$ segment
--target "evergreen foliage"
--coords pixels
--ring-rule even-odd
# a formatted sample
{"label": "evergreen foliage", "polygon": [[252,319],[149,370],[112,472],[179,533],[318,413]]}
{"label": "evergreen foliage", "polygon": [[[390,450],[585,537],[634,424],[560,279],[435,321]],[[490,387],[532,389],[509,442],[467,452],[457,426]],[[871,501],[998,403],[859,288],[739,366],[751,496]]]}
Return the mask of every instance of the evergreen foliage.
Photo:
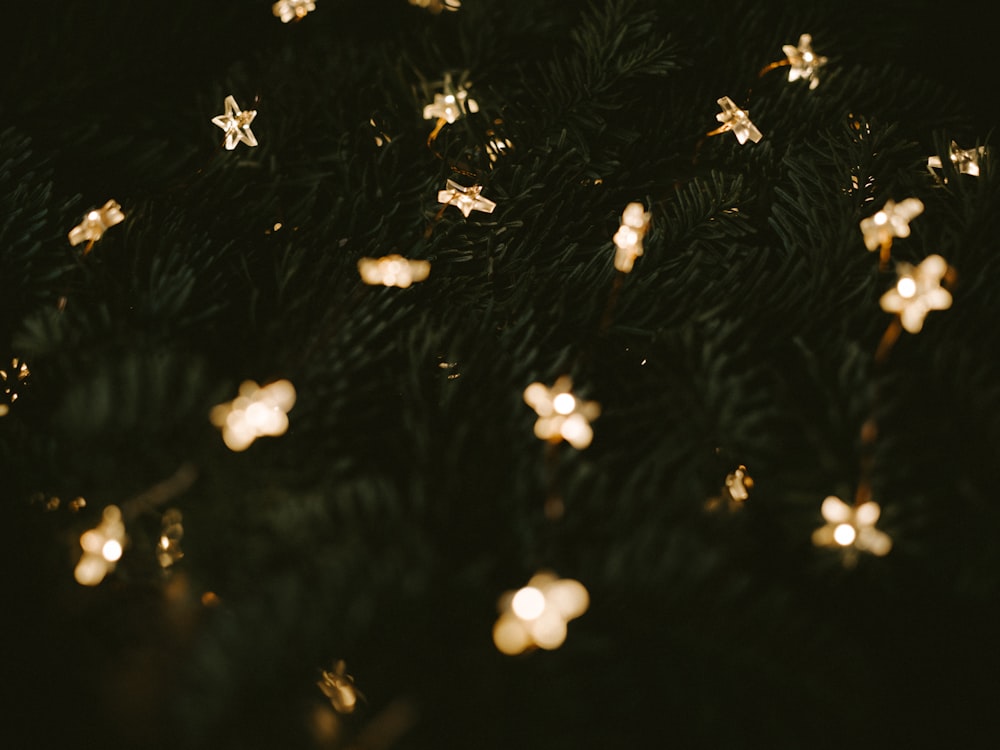
{"label": "evergreen foliage", "polygon": [[[236,3],[97,0],[65,7],[33,2],[4,22],[0,84],[0,369],[18,356],[32,373],[0,427],[8,592],[4,595],[5,729],[15,748],[460,748],[982,746],[992,735],[1000,563],[995,469],[1000,465],[1000,180],[988,151],[978,178],[954,172],[948,144],[991,147],[997,120],[988,44],[950,36],[953,19],[982,24],[977,5],[887,2],[856,9],[772,0],[698,4],[660,0],[464,0],[459,12],[434,15],[403,0],[324,0],[300,23],[281,24],[265,0]],[[883,365],[873,357],[889,318],[877,301],[895,279],[864,246],[858,223],[887,201],[914,196],[926,207],[891,254],[911,264],[938,252],[958,271],[952,309],[931,314],[919,335],[904,333]],[[560,650],[503,657],[490,642],[498,598],[543,567],[585,583],[592,601]],[[207,418],[211,407],[232,398],[242,380],[291,379],[298,393],[288,433],[231,453]],[[845,569],[838,553],[811,545],[824,496],[852,498],[869,457],[871,486],[894,550]],[[564,375],[602,408],[589,449],[550,448],[534,437],[524,387]],[[81,535],[110,503],[125,507],[130,544],[113,574],[93,589],[72,580]],[[337,740],[321,739],[325,700],[314,683],[340,658],[366,697]],[[480,111],[443,128],[431,145],[422,111],[445,72],[466,80]],[[356,262],[394,252],[432,262],[430,278],[405,290],[362,286]],[[653,215],[644,253],[629,276],[616,276],[611,239],[627,202],[640,200]],[[817,90],[764,67],[806,31],[829,60]],[[229,94],[256,116],[257,149],[222,150],[211,120]],[[127,215],[84,256],[65,237],[82,215],[114,197]],[[475,176],[497,210],[465,217],[435,200],[446,178]],[[740,146],[730,133],[706,139],[724,94],[748,109],[765,139]],[[183,558],[165,574],[156,563],[161,513],[169,506],[184,512]],[[756,482],[741,512],[708,512],[706,504],[740,463]],[[565,501],[565,517],[552,522],[542,510],[553,492]],[[859,435],[872,418],[879,429],[870,457]],[[492,160],[485,147],[495,135],[514,145]],[[944,160],[941,183],[925,167],[932,153]]]}

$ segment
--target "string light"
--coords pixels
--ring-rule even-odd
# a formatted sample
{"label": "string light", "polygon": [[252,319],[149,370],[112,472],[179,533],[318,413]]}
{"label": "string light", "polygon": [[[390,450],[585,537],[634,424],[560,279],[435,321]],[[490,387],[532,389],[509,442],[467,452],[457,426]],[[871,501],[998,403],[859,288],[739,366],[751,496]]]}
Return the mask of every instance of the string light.
{"label": "string light", "polygon": [[165,569],[170,567],[184,556],[180,544],[184,532],[182,522],[182,513],[176,509],[169,509],[163,513],[161,521],[161,535],[157,547],[157,558],[161,567]]}
{"label": "string light", "polygon": [[809,90],[815,90],[819,84],[818,69],[828,62],[828,57],[816,55],[812,49],[812,38],[810,34],[801,34],[797,46],[786,44],[782,46],[782,50],[786,56],[786,60],[779,64],[789,64],[788,82],[793,82],[797,80],[809,80]]}
{"label": "string light", "polygon": [[450,74],[446,73],[442,85],[443,91],[434,95],[433,102],[426,105],[423,110],[423,118],[427,120],[439,119],[448,124],[452,124],[465,115],[478,112],[479,108],[476,100],[470,98],[467,90],[462,83],[455,84]]}
{"label": "string light", "polygon": [[636,258],[643,254],[643,241],[650,222],[651,214],[645,211],[642,203],[632,202],[627,205],[622,215],[621,224],[613,239],[616,249],[614,264],[616,269],[625,273],[631,272]]}
{"label": "string light", "polygon": [[880,299],[881,308],[886,312],[898,314],[903,328],[911,333],[918,333],[922,328],[926,315],[933,310],[946,310],[951,306],[952,296],[948,290],[941,286],[941,281],[952,272],[944,258],[935,254],[928,257],[916,267],[906,263],[897,263],[898,280],[896,286],[886,292]]}
{"label": "string light", "polygon": [[890,536],[874,527],[880,515],[881,509],[877,503],[869,500],[856,506],[851,506],[834,496],[828,496],[821,505],[821,512],[826,523],[814,531],[812,539],[816,546],[840,548],[850,551],[857,550],[871,553],[877,556],[884,556],[891,550],[892,542]]}
{"label": "string light", "polygon": [[279,2],[275,2],[272,7],[273,14],[281,19],[284,24],[294,20],[297,21],[316,9],[315,3],[311,0],[282,0]]}
{"label": "string light", "polygon": [[535,410],[538,416],[534,429],[535,435],[541,439],[554,443],[565,440],[579,450],[591,445],[593,434],[590,422],[600,416],[600,407],[596,402],[577,399],[571,392],[572,381],[569,376],[563,375],[558,378],[550,389],[538,381],[526,387],[523,395],[525,402]]}
{"label": "string light", "polygon": [[0,370],[0,390],[3,396],[3,401],[0,401],[0,417],[6,416],[14,402],[19,398],[19,390],[25,386],[31,373],[26,362],[16,357],[11,360],[11,365]]}
{"label": "string light", "polygon": [[85,256],[90,252],[95,242],[99,240],[107,229],[122,222],[125,217],[120,205],[113,199],[107,201],[101,208],[89,211],[84,217],[81,223],[72,228],[68,234],[69,243],[74,246],[86,241],[88,243],[82,252]]}
{"label": "string light", "polygon": [[709,499],[706,504],[707,511],[717,511],[724,506],[727,510],[734,511],[742,508],[745,502],[749,497],[749,492],[754,483],[745,466],[741,464],[733,471],[727,474],[724,485],[720,494]]}
{"label": "string light", "polygon": [[116,505],[109,505],[103,510],[101,523],[97,526],[83,533],[80,538],[80,543],[83,553],[74,571],[75,580],[82,585],[95,586],[100,583],[109,572],[113,571],[124,550],[127,541],[121,511]]}
{"label": "string light", "polygon": [[461,0],[408,0],[411,5],[427,9],[435,14],[441,13],[443,11],[449,11],[453,12],[458,10],[461,6]]}
{"label": "string light", "polygon": [[281,436],[288,428],[287,413],[295,403],[296,395],[293,385],[287,380],[278,380],[262,388],[255,381],[247,380],[240,385],[238,397],[230,402],[216,406],[210,412],[211,422],[221,429],[224,442],[232,450],[237,452],[246,450],[258,436]]}
{"label": "string light", "polygon": [[226,132],[224,145],[227,150],[233,150],[241,141],[249,147],[254,147],[258,145],[258,141],[249,127],[257,114],[257,110],[241,110],[231,94],[224,99],[225,113],[212,118],[211,122]]}
{"label": "string light", "polygon": [[397,287],[404,288],[409,287],[412,283],[422,281],[428,277],[431,263],[425,260],[409,260],[398,254],[392,254],[379,258],[361,258],[358,262],[358,269],[363,282],[370,285],[383,285],[387,287]]}
{"label": "string light", "polygon": [[525,587],[505,593],[498,602],[500,615],[493,628],[493,639],[498,650],[505,654],[515,655],[536,647],[552,651],[562,645],[567,635],[567,623],[586,612],[589,605],[589,595],[586,589],[579,581],[559,578],[550,572],[542,571],[533,576]]}
{"label": "string light", "polygon": [[322,679],[316,683],[325,696],[329,699],[332,706],[338,713],[349,714],[355,710],[359,698],[363,698],[354,685],[354,679],[346,671],[346,664],[344,660],[339,660],[334,665],[332,671],[322,670]]}
{"label": "string light", "polygon": [[712,136],[729,131],[733,132],[740,144],[745,144],[747,140],[757,143],[763,138],[762,134],[750,119],[748,112],[736,106],[734,102],[727,95],[716,100],[723,111],[716,115],[716,119],[723,124],[705,135]]}
{"label": "string light", "polygon": [[882,209],[871,216],[861,220],[860,225],[866,247],[870,251],[880,250],[880,264],[883,268],[888,261],[890,248],[894,237],[904,238],[910,235],[909,222],[923,211],[924,205],[918,198],[908,198],[898,203],[888,199]]}
{"label": "string light", "polygon": [[[980,176],[980,159],[985,155],[986,149],[984,145],[971,149],[961,149],[956,142],[952,139],[949,151],[949,160],[960,174],[968,174],[972,176]],[[943,165],[940,156],[934,155],[927,158],[928,170],[937,177],[933,169],[941,169]]]}
{"label": "string light", "polygon": [[445,189],[438,192],[438,202],[443,204],[457,207],[466,218],[474,210],[486,213],[492,213],[496,207],[496,203],[486,198],[481,196],[482,186],[478,185],[464,186],[448,178]]}

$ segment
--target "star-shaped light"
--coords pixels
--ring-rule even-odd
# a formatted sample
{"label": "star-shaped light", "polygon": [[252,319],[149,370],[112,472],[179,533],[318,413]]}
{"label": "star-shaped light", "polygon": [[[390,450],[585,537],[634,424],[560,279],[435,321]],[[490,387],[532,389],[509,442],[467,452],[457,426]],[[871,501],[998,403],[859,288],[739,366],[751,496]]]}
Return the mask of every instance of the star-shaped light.
{"label": "star-shaped light", "polygon": [[550,572],[542,571],[533,576],[525,587],[504,593],[499,602],[500,616],[493,627],[493,637],[496,647],[504,654],[515,655],[536,647],[548,650],[556,649],[565,641],[568,621],[582,615],[589,607],[589,595],[586,589],[580,582],[570,579],[560,579]]}
{"label": "star-shaped light", "polygon": [[344,660],[338,660],[331,671],[323,670],[321,680],[316,683],[325,696],[329,699],[332,706],[338,713],[349,714],[355,710],[358,699],[364,697],[356,690],[353,677],[346,673],[346,664]]}
{"label": "star-shaped light", "polygon": [[864,219],[860,222],[860,227],[863,233],[865,245],[869,251],[873,251],[891,246],[893,237],[905,238],[910,235],[909,222],[923,211],[924,205],[918,198],[908,198],[897,204],[891,200],[887,200],[883,208],[871,216]]}
{"label": "star-shaped light", "polygon": [[[949,158],[957,171],[962,174],[967,174],[978,177],[980,173],[980,160],[985,154],[986,149],[984,145],[971,149],[961,149],[953,139],[950,145]],[[928,156],[927,165],[929,170],[934,174],[933,169],[941,169],[943,165],[940,156]]]}
{"label": "star-shaped light", "polygon": [[762,139],[762,134],[750,119],[748,112],[736,106],[734,102],[726,95],[716,100],[723,111],[716,115],[716,119],[723,124],[720,127],[712,131],[707,135],[715,135],[722,132],[731,131],[735,134],[739,143],[744,144],[748,139],[755,143]]}
{"label": "star-shaped light", "polygon": [[238,397],[230,402],[216,406],[210,411],[210,418],[213,424],[222,429],[223,440],[230,449],[237,452],[245,450],[260,436],[280,436],[288,429],[287,413],[295,403],[296,395],[293,385],[287,380],[276,381],[262,388],[255,381],[247,380],[240,385]]}
{"label": "star-shaped light", "polygon": [[96,241],[100,239],[105,231],[112,226],[121,223],[125,217],[120,205],[114,200],[108,200],[101,208],[89,211],[84,217],[80,224],[74,227],[68,234],[70,245],[75,246],[83,242],[88,243],[84,250],[84,256],[90,251]]}
{"label": "star-shaped light", "polygon": [[310,12],[316,9],[315,3],[311,0],[282,0],[279,2],[275,2],[272,7],[273,14],[279,17],[283,23],[287,23],[293,20],[298,20],[304,17]]}
{"label": "star-shaped light", "polygon": [[491,214],[496,207],[496,203],[486,198],[481,196],[482,186],[478,185],[464,186],[448,178],[446,185],[446,189],[440,190],[438,194],[438,202],[443,204],[457,207],[467,218],[473,210]]}
{"label": "star-shaped light", "polygon": [[82,585],[93,586],[99,584],[108,573],[113,571],[117,562],[122,556],[127,539],[120,509],[114,505],[109,505],[103,511],[101,523],[96,527],[85,532],[80,539],[83,554],[74,571],[75,580]]}
{"label": "star-shaped light", "polygon": [[559,377],[551,388],[547,387],[540,382],[533,383],[526,388],[523,395],[525,402],[535,410],[538,416],[534,429],[536,436],[551,443],[557,443],[564,439],[577,449],[586,448],[592,442],[593,432],[589,423],[600,415],[600,406],[595,402],[577,399],[571,392],[572,381],[569,376],[564,375]]}
{"label": "star-shaped light", "polygon": [[364,283],[371,285],[383,285],[387,287],[393,286],[403,288],[409,287],[412,283],[426,279],[430,270],[430,262],[423,260],[409,260],[398,254],[392,254],[379,258],[361,258],[358,262],[358,269]]}
{"label": "star-shaped light", "polygon": [[627,205],[622,215],[621,224],[613,239],[616,249],[614,264],[616,269],[625,273],[631,272],[635,259],[643,254],[643,240],[649,225],[651,214],[645,211],[643,205],[633,201]]}
{"label": "star-shaped light", "polygon": [[743,465],[739,465],[734,471],[728,474],[725,481],[726,489],[733,502],[741,503],[748,499],[749,495],[749,491],[753,486],[753,480],[747,472],[747,468]]}
{"label": "star-shaped light", "polygon": [[469,98],[468,91],[460,84],[454,85],[450,75],[446,73],[443,85],[443,92],[434,95],[434,101],[424,106],[423,117],[428,120],[438,119],[451,124],[468,113],[478,113],[478,103],[473,99]]}
{"label": "star-shaped light", "polygon": [[257,114],[257,110],[250,110],[242,111],[232,95],[225,97],[225,113],[214,117],[211,122],[225,131],[225,140],[224,145],[227,150],[233,150],[241,141],[251,148],[258,145],[257,139],[249,127]]}
{"label": "star-shaped light", "polygon": [[433,13],[437,14],[443,11],[457,11],[461,6],[461,0],[409,0],[409,4],[427,9]]}
{"label": "star-shaped light", "polygon": [[892,545],[891,538],[874,526],[880,515],[880,506],[872,500],[853,507],[834,496],[829,496],[822,502],[821,513],[827,524],[815,530],[812,536],[813,543],[818,546],[833,547],[869,552],[877,556],[885,556],[890,550]]}
{"label": "star-shaped light", "polygon": [[810,81],[808,89],[813,90],[819,85],[819,79],[815,72],[828,62],[828,57],[819,56],[814,53],[811,46],[812,38],[810,34],[801,34],[797,46],[783,45],[782,49],[787,58],[790,67],[788,77],[790,82],[800,79]]}
{"label": "star-shaped light", "polygon": [[941,281],[950,271],[948,264],[940,255],[930,255],[916,267],[906,263],[897,263],[898,278],[896,286],[886,292],[880,299],[880,305],[884,311],[899,314],[901,323],[904,329],[911,333],[918,333],[922,328],[925,316],[932,310],[945,310],[951,306],[952,296],[949,291],[941,286]]}

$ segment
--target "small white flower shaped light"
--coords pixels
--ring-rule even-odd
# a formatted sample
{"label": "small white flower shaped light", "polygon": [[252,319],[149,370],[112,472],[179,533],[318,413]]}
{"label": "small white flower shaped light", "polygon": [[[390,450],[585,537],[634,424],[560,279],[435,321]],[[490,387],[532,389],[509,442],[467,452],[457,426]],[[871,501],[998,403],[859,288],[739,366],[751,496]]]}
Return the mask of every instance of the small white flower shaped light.
{"label": "small white flower shaped light", "polygon": [[272,9],[274,15],[280,18],[283,23],[287,23],[294,20],[298,20],[304,17],[310,12],[316,9],[315,3],[311,0],[282,0],[273,4]]}
{"label": "small white flower shaped light", "polygon": [[622,215],[621,224],[613,239],[616,249],[614,264],[616,269],[625,273],[631,272],[635,259],[643,254],[643,240],[648,229],[651,213],[645,212],[643,204],[632,202],[627,205]]}
{"label": "small white flower shaped light", "polygon": [[361,258],[358,262],[359,273],[364,283],[371,285],[383,285],[387,287],[397,287],[404,288],[408,287],[414,282],[422,281],[428,277],[431,263],[425,260],[409,260],[398,254],[392,254],[379,258]]}
{"label": "small white flower shaped light", "polygon": [[894,237],[904,238],[910,235],[909,222],[923,212],[924,204],[918,198],[908,198],[897,204],[891,200],[887,200],[883,207],[873,215],[862,220],[860,226],[867,249],[873,251],[891,246]]}
{"label": "small white flower shaped light", "polygon": [[70,245],[75,246],[85,241],[88,243],[84,250],[84,255],[88,254],[96,241],[100,239],[108,228],[122,222],[125,217],[120,205],[114,200],[108,200],[101,208],[89,211],[84,217],[80,224],[72,228],[68,235]]}
{"label": "small white flower shaped light", "polygon": [[467,218],[473,210],[491,214],[496,207],[496,203],[480,195],[483,187],[478,184],[466,187],[448,178],[446,188],[438,192],[438,202],[443,204],[457,207]]}
{"label": "small white flower shaped light", "polygon": [[791,83],[797,80],[809,80],[809,89],[814,90],[819,84],[819,78],[816,73],[818,69],[828,62],[828,58],[814,54],[811,46],[812,38],[810,34],[801,34],[797,46],[783,45],[782,49],[790,66],[789,70],[788,79]]}
{"label": "small white flower shaped light", "polygon": [[886,312],[898,314],[903,328],[911,333],[918,333],[922,328],[926,315],[933,310],[947,310],[952,304],[952,294],[941,285],[941,280],[948,276],[951,270],[947,263],[940,255],[930,255],[916,267],[906,263],[897,263],[898,278],[896,286],[884,293],[880,300],[881,308]]}
{"label": "small white flower shaped light", "polygon": [[82,585],[95,586],[101,582],[108,573],[114,570],[117,562],[122,556],[127,539],[120,509],[114,505],[109,505],[104,509],[101,522],[98,526],[83,533],[79,541],[84,552],[74,571],[75,580]]}
{"label": "small white flower shaped light", "polygon": [[533,576],[525,587],[504,593],[499,602],[500,615],[493,628],[493,639],[498,650],[507,655],[515,655],[532,648],[552,650],[562,645],[566,638],[568,621],[582,615],[589,607],[589,595],[585,587],[578,581],[570,579],[560,579],[552,573],[542,571]]}
{"label": "small white flower shaped light", "polygon": [[727,95],[716,100],[723,111],[716,115],[716,119],[723,124],[706,135],[711,136],[728,131],[732,131],[741,145],[745,144],[747,140],[757,143],[763,138],[762,134],[749,118],[749,113],[738,107]]}
{"label": "small white flower shaped light", "polygon": [[225,110],[224,114],[214,117],[211,122],[225,131],[225,138],[224,145],[227,150],[234,150],[241,141],[250,147],[258,146],[258,141],[249,127],[257,114],[257,110],[241,110],[231,94],[224,99]]}
{"label": "small white flower shaped light", "polygon": [[572,381],[569,376],[564,375],[559,377],[551,388],[547,387],[540,382],[533,383],[526,388],[523,395],[525,402],[535,410],[538,416],[534,429],[536,436],[551,443],[556,443],[566,439],[574,448],[581,449],[588,447],[592,441],[593,433],[590,422],[600,416],[600,406],[595,402],[577,399],[571,392]]}
{"label": "small white flower shaped light", "polygon": [[221,429],[224,442],[232,450],[237,452],[245,450],[260,436],[279,436],[285,433],[288,427],[287,413],[295,404],[296,394],[293,385],[287,380],[279,380],[261,388],[255,381],[247,380],[240,385],[238,397],[230,402],[218,405],[211,410],[210,417],[212,423]]}
{"label": "small white flower shaped light", "polygon": [[868,552],[877,556],[884,556],[890,551],[892,544],[891,537],[874,527],[880,515],[880,506],[872,500],[853,507],[834,496],[829,496],[822,502],[821,513],[827,524],[813,531],[812,540],[816,546],[835,547]]}
{"label": "small white flower shaped light", "polygon": [[[955,169],[961,174],[968,174],[972,176],[980,176],[980,160],[985,154],[986,146],[970,149],[961,149],[953,139],[950,145],[949,158]],[[927,164],[929,171],[936,175],[933,170],[942,168],[942,160],[938,155],[928,157]]]}

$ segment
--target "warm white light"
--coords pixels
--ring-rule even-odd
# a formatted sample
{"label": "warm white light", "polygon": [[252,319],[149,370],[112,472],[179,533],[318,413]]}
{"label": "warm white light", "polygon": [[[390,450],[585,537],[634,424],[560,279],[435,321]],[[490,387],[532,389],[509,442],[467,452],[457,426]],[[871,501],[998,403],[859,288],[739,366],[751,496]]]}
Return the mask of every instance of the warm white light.
{"label": "warm white light", "polygon": [[575,410],[576,400],[570,393],[560,393],[553,398],[553,407],[556,412],[563,415],[571,414]]}
{"label": "warm white light", "polygon": [[840,524],[835,529],[833,533],[834,539],[840,546],[847,546],[853,543],[856,537],[856,531],[850,524]]}
{"label": "warm white light", "polygon": [[101,550],[101,554],[107,562],[115,562],[121,558],[123,550],[121,544],[116,540],[112,539],[105,542]]}
{"label": "warm white light", "polygon": [[536,588],[528,586],[521,589],[515,594],[511,602],[511,607],[515,615],[524,620],[532,620],[538,618],[542,613],[545,607],[545,598],[541,591]]}
{"label": "warm white light", "polygon": [[913,278],[909,277],[902,277],[897,284],[897,290],[903,298],[912,298],[916,292],[916,284]]}

